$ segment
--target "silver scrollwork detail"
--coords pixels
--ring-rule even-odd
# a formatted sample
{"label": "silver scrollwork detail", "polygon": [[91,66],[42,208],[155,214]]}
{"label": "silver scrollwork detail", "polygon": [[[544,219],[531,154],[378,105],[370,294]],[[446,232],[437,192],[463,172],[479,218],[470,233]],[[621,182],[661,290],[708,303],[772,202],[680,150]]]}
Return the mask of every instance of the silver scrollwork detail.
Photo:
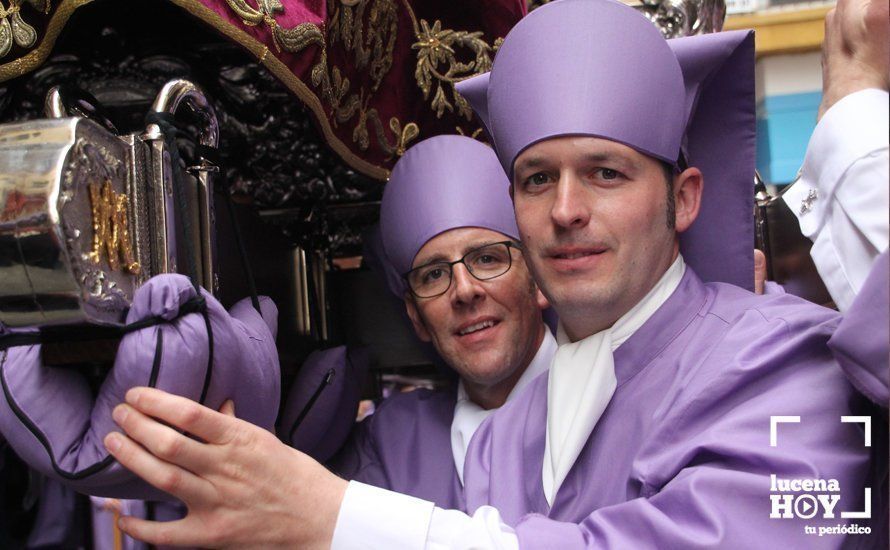
{"label": "silver scrollwork detail", "polygon": [[[645,15],[662,33],[666,39],[718,32],[722,30],[726,12],[725,0],[621,0],[625,3],[635,8]],[[527,5],[529,11],[548,3],[550,0],[528,0]]]}
{"label": "silver scrollwork detail", "polygon": [[718,32],[722,30],[726,12],[725,0],[642,0],[641,4],[634,6],[659,28],[666,39]]}

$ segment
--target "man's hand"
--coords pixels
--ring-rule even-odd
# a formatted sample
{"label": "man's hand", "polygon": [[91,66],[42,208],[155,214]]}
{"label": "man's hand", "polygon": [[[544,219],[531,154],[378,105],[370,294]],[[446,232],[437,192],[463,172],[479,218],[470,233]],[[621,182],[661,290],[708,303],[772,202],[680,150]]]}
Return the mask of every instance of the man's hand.
{"label": "man's hand", "polygon": [[[183,545],[219,548],[236,547],[275,547],[328,548],[347,484],[307,456],[282,444],[272,433],[233,417],[230,404],[217,412],[184,398],[149,388],[135,388],[126,393],[126,403],[117,406],[113,413],[114,420],[127,435],[112,432],[104,439],[107,449],[121,464],[153,485],[183,501],[190,511],[184,519],[165,523],[153,522],[130,517],[122,518],[119,525],[122,531],[135,538],[157,545]],[[176,428],[193,436],[182,435]]]}
{"label": "man's hand", "polygon": [[845,96],[864,89],[875,88],[887,90],[890,86],[890,17],[887,0],[838,0],[836,7],[827,13],[825,23],[825,38],[822,48],[823,94],[818,116],[820,120],[828,109]]}

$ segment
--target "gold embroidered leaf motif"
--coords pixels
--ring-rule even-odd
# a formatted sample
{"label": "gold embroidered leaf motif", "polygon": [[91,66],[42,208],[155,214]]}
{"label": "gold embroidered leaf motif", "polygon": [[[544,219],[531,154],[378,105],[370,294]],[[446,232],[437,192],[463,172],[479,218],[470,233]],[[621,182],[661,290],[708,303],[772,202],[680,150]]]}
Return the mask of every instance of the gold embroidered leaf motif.
{"label": "gold embroidered leaf motif", "polygon": [[[459,96],[454,87],[455,83],[475,75],[490,70],[492,47],[485,42],[480,32],[456,31],[442,28],[441,21],[436,20],[431,27],[428,22],[422,19],[417,23],[410,11],[414,24],[416,41],[411,47],[417,51],[417,65],[415,69],[415,79],[427,100],[436,86],[431,105],[440,119],[446,110],[453,112],[456,105],[457,112],[468,120],[472,119],[472,112],[467,102]],[[473,54],[473,60],[466,62],[459,61],[456,52],[457,48],[469,49]],[[449,87],[453,104],[449,101],[444,85]],[[410,6],[406,4],[406,9],[410,10]]]}
{"label": "gold embroidered leaf motif", "polygon": [[394,0],[361,0],[352,2],[329,0],[328,5],[329,12],[327,44],[330,47],[342,41],[345,51],[354,54],[353,68],[360,71],[367,70],[372,82],[368,89],[372,92],[376,91],[392,65],[398,25],[398,6]]}
{"label": "gold embroidered leaf motif", "polygon": [[[342,29],[342,40],[347,51],[352,51],[354,47],[353,37],[353,33],[348,31],[356,27],[354,24],[355,19],[353,10],[349,9],[344,9],[342,12],[340,28]],[[358,8],[363,10],[364,3]]]}
{"label": "gold embroidered leaf motif", "polygon": [[342,104],[337,108],[336,113],[337,120],[341,123],[348,121],[361,107],[361,102],[359,97],[357,94],[353,94]]}
{"label": "gold embroidered leaf motif", "polygon": [[14,41],[20,46],[24,48],[31,48],[36,44],[37,38],[37,31],[23,20],[19,12],[15,12],[11,14],[10,19]]}
{"label": "gold embroidered leaf motif", "polygon": [[427,65],[419,61],[415,68],[415,79],[423,94],[424,99],[428,99],[432,84],[432,79],[431,74]]}
{"label": "gold embroidered leaf motif", "polygon": [[241,18],[246,25],[254,26],[263,22],[263,13],[250,6],[245,0],[226,0],[226,2],[239,18]]}
{"label": "gold embroidered leaf motif", "polygon": [[397,156],[402,156],[405,152],[409,143],[419,135],[419,128],[417,124],[413,122],[408,123],[402,130],[400,121],[395,117],[390,118],[390,128],[398,138],[395,152]]}
{"label": "gold embroidered leaf motif", "polygon": [[[353,131],[352,138],[362,151],[367,150],[370,144],[367,127],[367,121],[369,114],[376,122],[378,119],[376,109],[372,109],[370,110],[361,110],[359,113],[359,119]],[[378,138],[382,139],[381,143],[386,143],[386,138],[382,134],[382,132],[378,132]]]}
{"label": "gold embroidered leaf motif", "polygon": [[292,28],[284,28],[280,26],[272,20],[273,38],[278,48],[291,52],[296,52],[301,50],[311,44],[323,45],[324,41],[324,36],[319,27],[311,23],[304,23]]}
{"label": "gold embroidered leaf motif", "polygon": [[263,11],[268,14],[279,13],[283,13],[284,10],[280,0],[260,0],[260,5]]}
{"label": "gold embroidered leaf motif", "polygon": [[319,62],[312,68],[311,77],[313,85],[319,88],[322,97],[329,103],[331,118],[335,127],[356,117],[352,133],[352,140],[360,150],[367,150],[371,143],[368,125],[372,125],[380,150],[386,154],[388,159],[398,154],[399,144],[415,138],[420,129],[411,122],[403,131],[401,124],[392,142],[377,110],[368,106],[393,65],[393,52],[397,38],[399,11],[396,0],[328,0],[327,42],[325,48],[342,42],[345,51],[354,54],[353,69],[365,71],[370,78],[370,85],[358,86],[356,92],[350,89],[350,81],[337,66],[329,67],[326,49],[322,50]]}
{"label": "gold embroidered leaf motif", "polygon": [[471,134],[467,134],[463,128],[458,125],[455,129],[457,134],[460,135],[470,137],[477,140],[482,133],[482,128],[478,128],[474,130]]}
{"label": "gold embroidered leaf motif", "polygon": [[273,15],[284,12],[284,8],[279,0],[259,0],[259,9],[253,7],[244,0],[226,0],[227,5],[237,16],[241,18],[245,25],[254,26],[263,23],[271,30],[274,43],[277,49],[295,53],[312,44],[324,45],[324,36],[321,28],[314,24],[306,22],[291,28],[280,27]]}
{"label": "gold embroidered leaf motif", "polygon": [[441,118],[446,108],[453,113],[453,107],[446,98],[444,90],[441,85],[438,85],[436,93],[431,104],[432,108],[437,113],[437,118]]}
{"label": "gold embroidered leaf motif", "polygon": [[[11,50],[13,42],[13,37],[11,25],[3,13],[0,22],[0,58],[5,57]],[[1,4],[0,9],[3,9]]]}
{"label": "gold embroidered leaf motif", "polygon": [[458,109],[458,113],[462,114],[467,111],[471,111],[471,107],[465,98],[455,90],[454,97],[456,108]]}
{"label": "gold embroidered leaf motif", "polygon": [[[322,86],[323,90],[322,89],[323,94],[327,96],[330,90],[325,89],[328,87],[327,83],[326,60],[326,53],[324,47],[322,49],[322,54],[319,62],[315,65],[313,67],[311,71],[311,81],[314,87]],[[330,101],[330,98],[326,96],[326,100]]]}

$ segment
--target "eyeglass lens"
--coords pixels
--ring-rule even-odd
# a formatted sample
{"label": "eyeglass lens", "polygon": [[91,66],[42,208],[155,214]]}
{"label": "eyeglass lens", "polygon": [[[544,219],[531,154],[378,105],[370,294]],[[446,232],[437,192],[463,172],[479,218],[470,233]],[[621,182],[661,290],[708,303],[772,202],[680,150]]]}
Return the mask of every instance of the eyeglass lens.
{"label": "eyeglass lens", "polygon": [[[511,260],[509,245],[502,243],[496,243],[473,250],[468,253],[460,260],[453,263],[463,263],[474,277],[480,280],[488,280],[504,274],[510,268]],[[431,297],[439,295],[447,291],[451,283],[453,264],[446,262],[436,262],[417,268],[409,273],[408,280],[412,290],[418,297]]]}

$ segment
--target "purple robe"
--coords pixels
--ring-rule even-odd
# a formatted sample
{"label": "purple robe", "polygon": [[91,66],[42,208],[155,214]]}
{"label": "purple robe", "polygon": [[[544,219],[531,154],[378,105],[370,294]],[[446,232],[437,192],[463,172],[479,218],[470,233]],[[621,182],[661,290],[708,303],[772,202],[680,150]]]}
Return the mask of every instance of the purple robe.
{"label": "purple robe", "polygon": [[455,467],[451,444],[451,428],[456,400],[456,390],[433,391],[421,389],[412,392],[396,394],[383,401],[374,413],[355,428],[346,445],[329,464],[333,471],[345,478],[435,502],[439,507],[464,510],[465,506],[461,484]]}
{"label": "purple robe", "polygon": [[[481,505],[493,505],[516,531],[521,548],[762,548],[839,546],[844,537],[805,535],[804,526],[844,523],[839,510],[861,511],[870,462],[861,425],[841,423],[840,415],[863,414],[864,400],[849,386],[825,344],[840,320],[837,313],[788,295],[758,296],[734,286],[718,283],[703,284],[690,267],[677,290],[635,334],[614,352],[617,390],[549,508],[542,487],[548,376],[539,376],[524,393],[488,418],[479,429],[470,446],[464,471],[467,509],[471,514]],[[842,494],[835,520],[771,519],[771,473],[782,479],[831,478],[838,480]],[[779,424],[777,447],[770,447],[770,415],[801,416],[800,424]]]}
{"label": "purple robe", "polygon": [[890,298],[888,298],[890,258],[887,250],[876,259],[872,270],[837,330],[828,343],[836,358],[853,385],[875,403],[884,409],[888,408],[890,376]]}

